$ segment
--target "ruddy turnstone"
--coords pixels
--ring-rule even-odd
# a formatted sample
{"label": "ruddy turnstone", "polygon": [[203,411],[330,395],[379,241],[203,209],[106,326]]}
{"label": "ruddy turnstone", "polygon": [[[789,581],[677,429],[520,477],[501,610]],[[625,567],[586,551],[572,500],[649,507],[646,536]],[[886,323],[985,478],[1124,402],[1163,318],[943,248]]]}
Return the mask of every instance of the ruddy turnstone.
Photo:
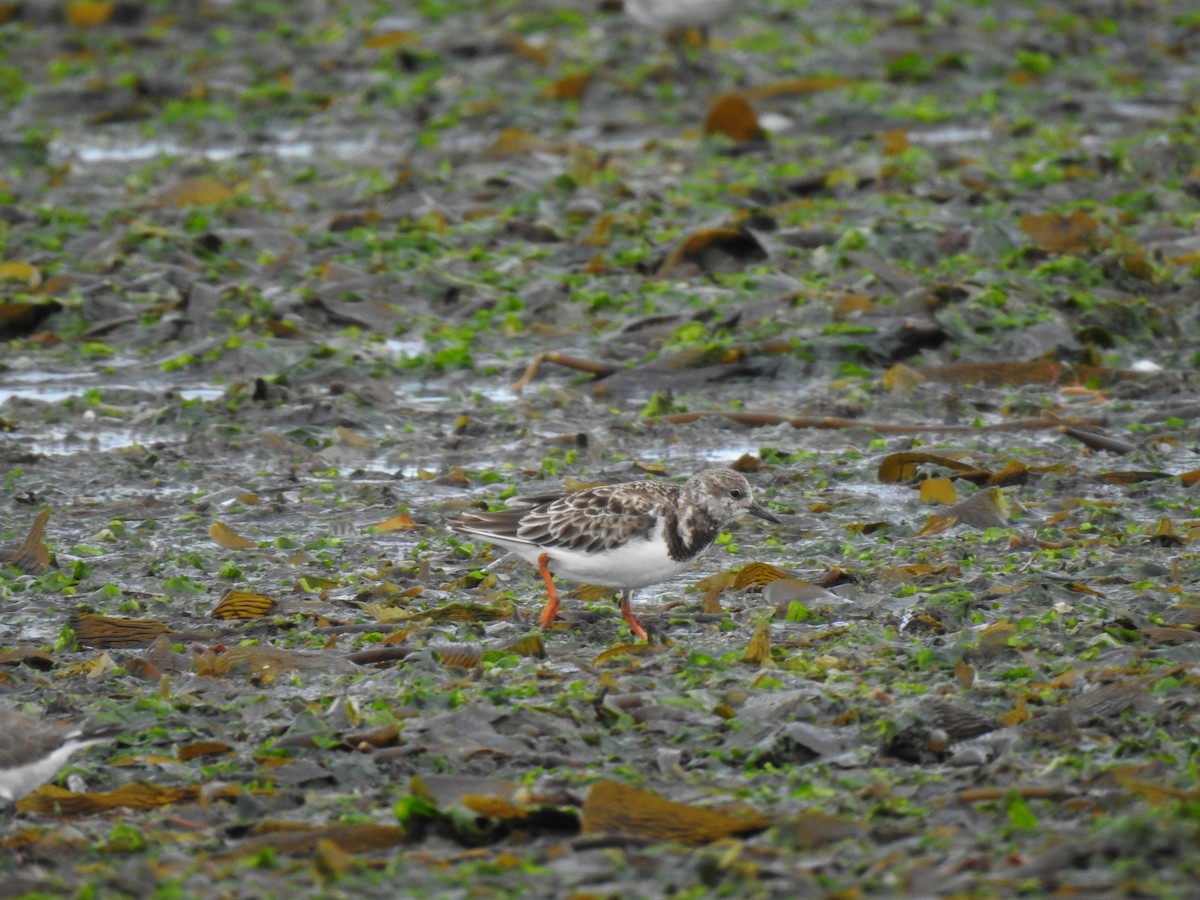
{"label": "ruddy turnstone", "polygon": [[751,487],[743,475],[729,469],[709,469],[696,473],[681,484],[642,481],[603,485],[571,493],[522,499],[525,505],[502,511],[463,514],[449,523],[452,530],[486,539],[537,565],[549,595],[540,617],[541,628],[549,627],[556,616],[561,602],[552,577],[621,589],[620,612],[638,638],[648,640],[647,634],[630,607],[633,590],[665,580],[679,572],[710,545],[728,523],[745,512],[779,524],[779,519],[753,501]]}
{"label": "ruddy turnstone", "polygon": [[0,803],[12,803],[53,777],[74,752],[93,744],[113,739],[120,730],[114,726],[63,728],[46,723],[5,706],[0,706]]}

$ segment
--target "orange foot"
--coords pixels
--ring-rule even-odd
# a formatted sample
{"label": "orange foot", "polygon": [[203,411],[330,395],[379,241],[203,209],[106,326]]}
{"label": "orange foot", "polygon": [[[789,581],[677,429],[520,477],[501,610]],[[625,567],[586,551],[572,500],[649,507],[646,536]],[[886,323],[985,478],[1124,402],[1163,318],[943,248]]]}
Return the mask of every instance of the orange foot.
{"label": "orange foot", "polygon": [[540,616],[540,627],[545,630],[555,621],[560,604],[560,599],[548,567],[550,558],[548,553],[541,553],[538,558],[538,567],[544,579],[547,589],[548,597]]}
{"label": "orange foot", "polygon": [[623,617],[630,627],[635,636],[640,639],[649,642],[647,633],[632,611],[630,603],[632,592],[630,589],[623,592],[620,604],[620,610]]}

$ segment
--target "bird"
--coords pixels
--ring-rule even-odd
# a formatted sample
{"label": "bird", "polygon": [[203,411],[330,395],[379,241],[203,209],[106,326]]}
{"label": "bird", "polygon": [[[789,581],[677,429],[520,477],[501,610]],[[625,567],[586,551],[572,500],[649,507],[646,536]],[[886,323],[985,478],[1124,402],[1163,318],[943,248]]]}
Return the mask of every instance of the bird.
{"label": "bird", "polygon": [[32,717],[6,706],[0,705],[0,803],[11,804],[53,777],[75,752],[92,745],[115,738],[120,730],[117,726],[60,727]]}
{"label": "bird", "polygon": [[546,584],[547,599],[540,616],[540,626],[546,630],[557,617],[560,601],[553,577],[621,590],[620,613],[638,639],[649,641],[647,633],[631,609],[631,596],[636,589],[665,580],[679,572],[710,546],[727,523],[746,513],[780,525],[780,519],[754,501],[750,484],[742,474],[723,467],[698,471],[680,485],[647,480],[599,485],[570,493],[524,498],[516,508],[487,512],[461,514],[448,523],[454,531],[482,538],[536,565]]}
{"label": "bird", "polygon": [[709,47],[709,27],[744,5],[744,0],[624,0],[624,9],[628,16],[644,28],[666,34],[683,66],[688,67],[688,61],[677,33],[694,27],[700,31],[704,49]]}

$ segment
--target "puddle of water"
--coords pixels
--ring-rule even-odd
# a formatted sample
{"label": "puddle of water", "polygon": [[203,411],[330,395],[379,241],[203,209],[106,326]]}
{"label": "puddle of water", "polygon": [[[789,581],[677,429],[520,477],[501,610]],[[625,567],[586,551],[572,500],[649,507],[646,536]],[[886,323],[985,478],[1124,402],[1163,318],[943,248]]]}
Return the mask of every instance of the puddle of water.
{"label": "puddle of water", "polygon": [[228,161],[251,153],[291,159],[330,158],[346,161],[368,159],[391,141],[375,131],[348,141],[344,136],[313,136],[311,132],[295,130],[278,134],[276,141],[217,144],[211,144],[200,147],[167,139],[147,140],[136,132],[108,133],[106,141],[97,141],[94,134],[83,135],[77,134],[63,135],[51,142],[48,155],[53,164],[63,165],[69,162],[86,165],[116,164],[151,160],[164,157],[199,158],[214,162]]}
{"label": "puddle of water", "polygon": [[992,140],[992,134],[991,129],[984,127],[949,127],[935,130],[909,132],[908,138],[911,143],[932,146],[940,146],[976,142],[987,142]]}
{"label": "puddle of water", "polygon": [[114,429],[106,427],[103,431],[88,432],[75,429],[49,429],[16,442],[30,451],[50,456],[67,456],[110,452],[140,443],[132,430],[121,428]]}
{"label": "puddle of water", "polygon": [[[52,404],[83,395],[86,391],[98,388],[102,393],[119,391],[152,396],[163,390],[162,386],[133,383],[102,383],[96,374],[89,372],[66,373],[31,370],[20,372],[8,372],[0,376],[0,405],[12,398],[30,399]],[[187,388],[176,388],[176,393],[185,400],[215,401],[224,396],[225,389],[210,383],[191,384]]]}
{"label": "puddle of water", "polygon": [[662,456],[666,459],[672,460],[685,459],[694,459],[702,462],[727,465],[746,455],[757,457],[759,447],[747,445],[728,445],[714,448],[680,447],[663,449]]}
{"label": "puddle of water", "polygon": [[[398,391],[398,395],[405,404],[419,408],[440,408],[451,402],[464,402],[465,398],[462,394],[438,393],[424,393],[413,395],[403,393],[405,387],[401,385]],[[491,402],[503,405],[510,405],[517,397],[509,385],[492,383],[471,388],[471,395],[478,394]]]}
{"label": "puddle of water", "polygon": [[181,398],[188,401],[195,400],[200,400],[210,402],[220,400],[225,394],[225,390],[214,387],[198,386],[184,389],[177,389],[176,394]]}

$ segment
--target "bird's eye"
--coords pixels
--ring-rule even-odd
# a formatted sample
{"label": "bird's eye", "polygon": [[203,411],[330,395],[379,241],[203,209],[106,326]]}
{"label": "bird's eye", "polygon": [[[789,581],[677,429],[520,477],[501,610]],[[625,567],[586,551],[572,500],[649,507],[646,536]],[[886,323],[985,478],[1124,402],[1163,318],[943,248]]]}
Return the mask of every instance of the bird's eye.
{"label": "bird's eye", "polygon": [[739,489],[731,489],[730,492],[730,496],[735,499],[740,499],[743,492]]}

